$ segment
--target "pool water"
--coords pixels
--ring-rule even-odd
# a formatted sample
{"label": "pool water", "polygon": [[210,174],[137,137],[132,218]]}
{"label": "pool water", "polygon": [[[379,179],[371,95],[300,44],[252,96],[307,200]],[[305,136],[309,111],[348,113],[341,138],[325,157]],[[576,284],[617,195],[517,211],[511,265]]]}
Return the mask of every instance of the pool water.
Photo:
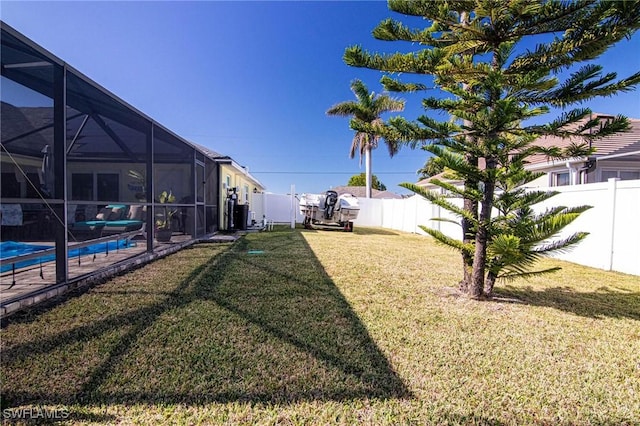
{"label": "pool water", "polygon": [[[15,256],[23,255],[54,248],[55,246],[39,245],[10,241],[0,242],[0,261],[2,261],[0,268],[0,272],[4,272],[12,270],[12,263],[5,263],[5,260]],[[69,250],[68,254],[69,258],[106,252],[107,250],[112,251],[118,249],[123,249],[137,246],[134,241],[121,240],[119,241],[114,241],[98,243],[90,246]],[[17,262],[15,262],[15,269],[55,260],[55,253],[49,253],[41,257]]]}

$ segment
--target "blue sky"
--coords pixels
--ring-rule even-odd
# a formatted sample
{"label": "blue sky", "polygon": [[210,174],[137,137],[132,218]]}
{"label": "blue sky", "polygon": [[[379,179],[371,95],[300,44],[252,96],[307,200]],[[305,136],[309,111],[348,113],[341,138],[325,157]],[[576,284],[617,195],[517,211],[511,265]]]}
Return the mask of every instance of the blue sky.
{"label": "blue sky", "polygon": [[[351,175],[364,172],[357,157],[349,160],[348,153],[353,134],[346,118],[326,116],[325,111],[334,103],[354,99],[349,86],[354,77],[361,79],[375,92],[381,92],[380,72],[349,67],[343,63],[342,56],[347,45],[359,44],[370,50],[391,52],[412,49],[411,45],[375,41],[370,32],[380,21],[388,17],[399,18],[412,26],[421,26],[424,21],[414,18],[410,20],[389,11],[384,1],[320,2],[263,1],[99,2],[84,1],[56,2],[4,1],[0,3],[1,19],[125,101],[183,137],[232,157],[244,166],[272,192],[286,193],[294,183],[298,192],[318,192],[346,183]],[[373,152],[373,171],[391,192],[406,193],[397,183],[417,181],[416,172],[427,158],[424,151],[404,148],[391,159],[384,146]],[[608,51],[599,61],[607,71],[617,71],[622,78],[640,69],[640,38],[639,34]],[[640,92],[636,91],[586,104],[595,111],[640,117]],[[418,97],[407,98],[407,108],[400,114],[412,120],[422,113]]]}

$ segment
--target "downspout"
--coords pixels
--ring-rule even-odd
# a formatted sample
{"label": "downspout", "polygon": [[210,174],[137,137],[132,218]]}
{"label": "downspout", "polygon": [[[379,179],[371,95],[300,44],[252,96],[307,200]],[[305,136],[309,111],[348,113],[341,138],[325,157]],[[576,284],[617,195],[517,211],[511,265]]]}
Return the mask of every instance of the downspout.
{"label": "downspout", "polygon": [[574,185],[578,185],[579,183],[579,169],[575,167],[573,167],[571,163],[567,160],[566,165],[566,166],[569,172],[570,180],[569,184],[572,186]]}
{"label": "downspout", "polygon": [[[589,183],[588,175],[590,171],[591,171],[595,168],[596,162],[595,158],[594,157],[590,157],[584,162],[583,166],[578,169],[579,176],[580,180],[579,184],[585,184]],[[582,178],[584,175],[584,179]]]}

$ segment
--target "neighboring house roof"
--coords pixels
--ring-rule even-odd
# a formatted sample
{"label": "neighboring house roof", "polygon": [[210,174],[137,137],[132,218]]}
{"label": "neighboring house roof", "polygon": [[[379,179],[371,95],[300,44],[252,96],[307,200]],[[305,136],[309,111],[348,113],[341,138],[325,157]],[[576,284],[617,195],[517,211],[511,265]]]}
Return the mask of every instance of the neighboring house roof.
{"label": "neighboring house roof", "polygon": [[[629,118],[630,126],[629,131],[616,134],[592,141],[592,147],[596,149],[593,155],[596,159],[618,158],[624,161],[640,161],[640,119],[634,118]],[[533,144],[545,147],[550,147],[555,146],[561,148],[566,148],[572,143],[579,144],[584,143],[584,139],[575,137],[565,139],[553,136],[546,136],[535,140]],[[564,163],[567,160],[552,160],[541,154],[537,154],[528,159],[529,164],[527,168],[534,168],[539,169],[545,166],[550,166]],[[612,118],[613,116],[600,113],[594,113],[592,117],[600,117],[603,119]]]}
{"label": "neighboring house roof", "polygon": [[[359,198],[366,198],[366,187],[362,186],[339,186],[330,189],[337,192],[340,195],[347,193]],[[381,199],[399,199],[403,197],[398,194],[393,193],[389,191],[383,191],[377,190],[372,188],[372,198]]]}
{"label": "neighboring house roof", "polygon": [[[629,118],[630,128],[627,132],[623,132],[592,141],[592,147],[596,149],[592,157],[600,161],[604,160],[615,159],[623,161],[633,161],[640,162],[640,119],[636,118]],[[533,144],[544,147],[553,147],[564,148],[569,147],[571,143],[580,144],[585,142],[582,138],[563,138],[552,136],[545,136],[536,140]],[[536,154],[527,159],[528,163],[526,168],[531,169],[540,170],[566,164],[567,159],[559,160],[548,159],[544,154]],[[455,185],[463,182],[447,179],[443,179],[443,173],[418,181],[415,185],[426,187],[436,187],[431,183],[431,179],[436,178],[441,179]],[[597,113],[593,113],[591,117],[600,117],[604,120],[614,117],[609,114]],[[570,159],[574,162],[586,161],[586,158]],[[484,160],[480,159],[481,168]],[[585,123],[587,119],[584,119],[581,123]],[[576,127],[579,123],[572,126]]]}
{"label": "neighboring house roof", "polygon": [[444,175],[444,172],[441,172],[441,173],[422,179],[416,183],[416,185],[421,186],[426,186],[431,184],[431,180],[434,179],[438,179],[442,180]]}
{"label": "neighboring house roof", "polygon": [[425,187],[440,188],[432,183],[431,184],[432,179],[437,179],[450,184],[455,185],[463,184],[463,180],[455,180],[445,177],[445,171],[438,174],[421,180],[416,183],[417,186]]}

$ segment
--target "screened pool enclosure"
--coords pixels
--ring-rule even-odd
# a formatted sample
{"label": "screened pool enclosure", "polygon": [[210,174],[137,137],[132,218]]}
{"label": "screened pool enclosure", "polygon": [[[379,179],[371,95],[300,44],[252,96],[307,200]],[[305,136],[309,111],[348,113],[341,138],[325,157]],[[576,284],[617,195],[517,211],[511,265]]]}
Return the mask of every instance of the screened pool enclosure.
{"label": "screened pool enclosure", "polygon": [[[55,283],[67,282],[88,273],[86,268],[75,268],[98,261],[94,270],[127,257],[127,251],[132,246],[130,256],[149,253],[207,235],[218,229],[219,166],[210,150],[206,153],[127,104],[4,23],[1,23],[1,188],[2,240],[48,248],[38,255],[37,249],[21,256],[36,259],[25,268],[7,267],[16,257],[3,258],[2,288],[7,288],[36,268],[33,285],[39,280]],[[82,248],[115,241],[119,254],[110,260],[103,254],[88,254],[86,259],[71,257]]]}

